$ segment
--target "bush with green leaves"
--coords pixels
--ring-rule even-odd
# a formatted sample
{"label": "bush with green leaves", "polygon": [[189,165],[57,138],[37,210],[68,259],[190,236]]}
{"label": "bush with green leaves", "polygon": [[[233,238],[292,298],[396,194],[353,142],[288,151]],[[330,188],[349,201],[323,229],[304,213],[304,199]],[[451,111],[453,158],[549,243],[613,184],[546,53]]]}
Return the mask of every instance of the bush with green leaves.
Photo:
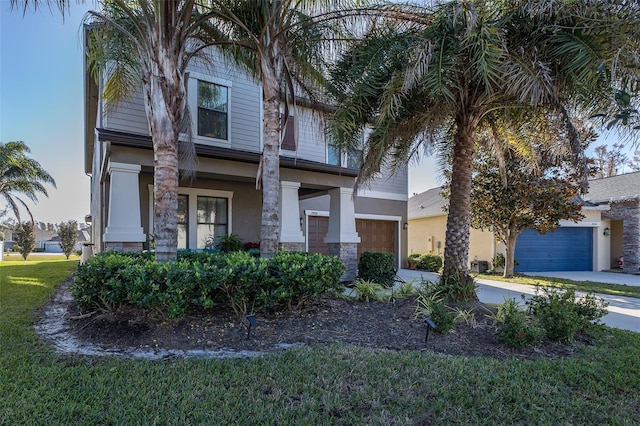
{"label": "bush with green leaves", "polygon": [[599,324],[599,320],[606,314],[608,303],[592,294],[588,294],[580,298],[576,298],[574,289],[569,289],[562,291],[557,289],[544,287],[544,288],[537,287],[536,293],[527,303],[532,313],[536,315],[545,331],[548,338],[568,344],[574,340],[576,333],[588,330]]}
{"label": "bush with green leaves", "polygon": [[67,259],[68,259],[71,253],[73,253],[75,246],[78,240],[78,229],[76,221],[71,220],[67,222],[61,222],[58,226],[58,234],[60,242],[60,246]]}
{"label": "bush with green leaves", "polygon": [[345,270],[344,263],[337,257],[324,256],[316,253],[280,251],[269,260],[269,274],[273,284],[270,294],[265,294],[261,296],[272,300],[271,306],[282,304],[289,308],[300,308],[316,296],[337,290],[342,287],[339,281]]}
{"label": "bush with green leaves", "polygon": [[444,302],[442,298],[437,296],[437,293],[428,291],[419,295],[416,300],[417,302],[415,313],[415,317],[428,317],[434,322],[436,326],[435,330],[442,334],[446,334],[452,329],[455,324],[456,319],[456,315],[453,310],[448,307]]}
{"label": "bush with green leaves", "polygon": [[437,272],[442,266],[442,259],[439,255],[431,253],[423,254],[417,259],[416,267],[419,269],[428,271],[433,272]]}
{"label": "bush with green leaves", "polygon": [[242,251],[244,250],[243,243],[242,239],[238,235],[234,234],[227,235],[221,236],[215,246],[216,249],[223,253],[229,253]]}
{"label": "bush with green leaves", "polygon": [[499,306],[494,318],[498,328],[498,338],[504,343],[510,346],[520,348],[540,344],[545,335],[545,331],[539,324],[537,320],[528,317],[525,310],[513,299],[507,299],[504,303]]}
{"label": "bush with green leaves", "polygon": [[24,260],[26,260],[29,254],[34,251],[35,246],[36,242],[35,235],[34,226],[32,222],[23,222],[16,225],[15,233],[17,238],[16,240],[16,244],[18,252],[20,253]]}
{"label": "bush with green leaves", "polygon": [[363,301],[367,303],[367,304],[371,301],[381,301],[384,290],[383,286],[375,282],[366,280],[359,279],[355,281],[353,289],[357,292],[357,300]]}
{"label": "bush with green leaves", "polygon": [[395,266],[395,261],[393,253],[375,252],[364,252],[361,255],[358,265],[358,278],[365,281],[373,281],[385,287],[392,287],[395,281],[397,269]]}
{"label": "bush with green leaves", "polygon": [[245,251],[229,253],[207,253],[203,254],[181,253],[175,262],[158,263],[146,254],[102,253],[79,266],[72,289],[72,294],[81,310],[113,310],[125,304],[148,310],[158,311],[168,318],[182,318],[190,307],[209,309],[217,305],[228,305],[238,314],[246,314],[276,308],[298,308],[314,297],[340,287],[339,278],[344,272],[344,264],[337,258],[314,254],[282,252],[270,259],[256,258]]}

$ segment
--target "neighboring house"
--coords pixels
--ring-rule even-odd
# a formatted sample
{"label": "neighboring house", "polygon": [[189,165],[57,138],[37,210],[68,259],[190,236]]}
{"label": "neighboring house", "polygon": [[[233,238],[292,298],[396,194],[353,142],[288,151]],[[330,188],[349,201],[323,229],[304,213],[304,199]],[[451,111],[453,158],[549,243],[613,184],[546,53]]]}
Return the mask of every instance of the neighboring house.
{"label": "neighboring house", "polygon": [[[60,243],[60,238],[57,234],[49,239],[42,241],[38,247],[43,249],[44,252],[51,253],[63,253]],[[77,241],[74,247],[74,251],[81,251],[83,243],[90,241],[90,235],[87,229],[82,229],[77,231]]]}
{"label": "neighboring house", "polygon": [[[525,230],[517,239],[515,257],[519,264],[515,268],[515,272],[577,270],[594,271],[619,269],[619,258],[624,257],[624,272],[640,273],[640,172],[590,181],[590,190],[584,197],[585,203],[582,208],[584,219],[579,222],[561,221],[561,227],[544,235],[532,230]],[[440,196],[441,188],[435,188],[409,198],[408,204],[409,232],[408,238],[409,252],[423,253],[428,252],[443,254],[446,224],[446,214],[443,209],[448,202]],[[469,260],[482,260],[490,262],[497,253],[505,253],[504,245],[496,241],[492,233],[471,228],[470,237]]]}
{"label": "neighboring house", "polygon": [[[347,266],[346,280],[355,278],[358,254],[367,250],[393,252],[399,266],[406,255],[406,242],[407,171],[392,176],[384,174],[367,190],[361,191],[354,197],[353,191],[359,160],[358,155],[347,155],[336,150],[324,136],[324,131],[308,109],[296,108],[281,149],[280,219],[281,247],[291,250],[302,250],[339,255]],[[195,179],[179,188],[178,227],[178,247],[184,249],[203,249],[208,238],[234,233],[247,242],[258,242],[260,233],[262,192],[255,187],[262,145],[262,96],[260,86],[233,66],[217,61],[214,69],[194,63],[189,68],[188,92],[197,162]],[[101,100],[101,85],[87,72],[85,78],[85,172],[91,176],[91,202],[92,240],[96,251],[109,250],[137,251],[146,246],[153,232],[153,150],[141,92],[114,110],[106,111]]]}

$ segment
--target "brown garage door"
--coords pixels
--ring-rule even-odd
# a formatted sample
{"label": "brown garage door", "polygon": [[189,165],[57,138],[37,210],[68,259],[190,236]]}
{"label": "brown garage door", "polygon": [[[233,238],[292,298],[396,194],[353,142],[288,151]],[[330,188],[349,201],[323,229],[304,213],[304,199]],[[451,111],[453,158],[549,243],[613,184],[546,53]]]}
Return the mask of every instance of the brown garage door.
{"label": "brown garage door", "polygon": [[383,252],[394,253],[395,241],[394,235],[395,223],[387,221],[356,219],[356,230],[360,237],[361,242],[358,246],[358,259],[364,251]]}
{"label": "brown garage door", "polygon": [[[356,230],[362,240],[358,247],[358,259],[363,252],[368,251],[384,252],[395,253],[395,222],[364,219],[356,219]],[[308,216],[308,240],[309,252],[328,254],[327,246],[324,239],[328,230],[329,217]]]}

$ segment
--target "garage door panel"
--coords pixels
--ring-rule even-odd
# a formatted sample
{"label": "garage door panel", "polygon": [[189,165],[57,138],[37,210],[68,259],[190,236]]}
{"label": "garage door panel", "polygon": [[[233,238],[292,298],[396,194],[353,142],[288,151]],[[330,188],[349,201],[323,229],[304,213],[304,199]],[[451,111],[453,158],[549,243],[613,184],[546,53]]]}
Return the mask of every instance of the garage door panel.
{"label": "garage door panel", "polygon": [[[358,245],[358,259],[363,252],[368,251],[384,252],[395,253],[395,222],[364,219],[356,219],[356,232],[359,234],[361,241]],[[326,243],[324,243],[324,239],[328,231],[329,218],[320,216],[308,216],[308,250],[315,253],[328,254],[328,248]]]}
{"label": "garage door panel", "polygon": [[593,233],[592,228],[578,227],[560,227],[553,232],[549,232],[543,235],[531,229],[527,229],[518,237],[516,246],[515,257],[520,264],[514,267],[516,272],[549,271],[592,271],[593,243]]}

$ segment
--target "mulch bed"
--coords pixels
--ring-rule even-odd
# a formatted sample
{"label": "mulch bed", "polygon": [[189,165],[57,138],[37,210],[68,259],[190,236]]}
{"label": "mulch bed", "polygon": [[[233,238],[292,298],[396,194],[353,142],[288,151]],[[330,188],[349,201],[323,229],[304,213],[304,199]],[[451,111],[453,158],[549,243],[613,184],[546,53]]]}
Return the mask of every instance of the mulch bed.
{"label": "mulch bed", "polygon": [[303,310],[255,315],[257,325],[248,337],[248,319],[225,309],[191,312],[183,319],[171,320],[130,308],[124,308],[112,313],[101,313],[79,319],[72,319],[80,314],[74,302],[69,302],[66,324],[73,334],[82,341],[105,347],[151,349],[259,351],[268,351],[282,344],[296,344],[315,345],[342,344],[394,350],[431,351],[444,354],[501,358],[536,359],[557,359],[572,355],[578,347],[589,344],[588,339],[580,337],[571,346],[548,341],[536,348],[514,349],[499,342],[491,315],[496,311],[494,307],[477,302],[458,305],[460,309],[473,310],[476,322],[473,326],[461,320],[450,333],[444,335],[431,331],[425,343],[426,325],[423,318],[415,318],[416,299],[409,297],[391,303],[375,302],[367,303],[324,296]]}

